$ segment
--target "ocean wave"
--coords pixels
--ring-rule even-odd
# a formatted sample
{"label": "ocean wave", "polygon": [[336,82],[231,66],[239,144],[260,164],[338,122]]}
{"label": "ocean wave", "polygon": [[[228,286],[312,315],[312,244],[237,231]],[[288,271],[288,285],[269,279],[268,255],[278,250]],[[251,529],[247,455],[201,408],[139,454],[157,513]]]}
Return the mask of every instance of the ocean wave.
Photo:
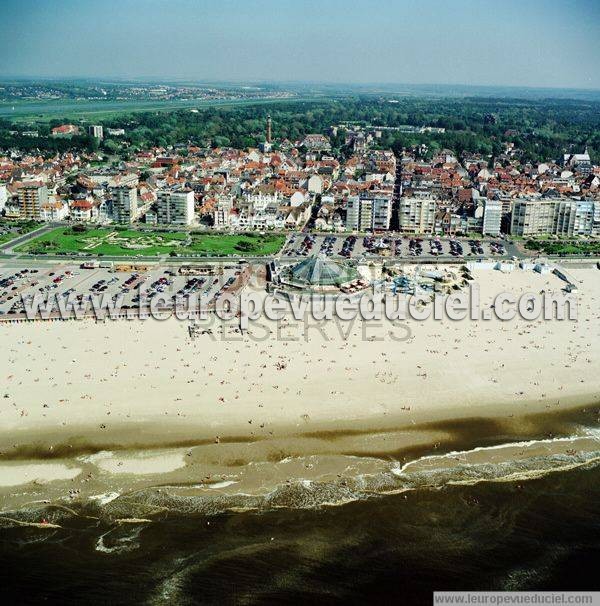
{"label": "ocean wave", "polygon": [[207,488],[212,489],[219,489],[228,487],[237,483],[236,481],[232,480],[227,480],[223,481],[210,484],[203,485],[201,486]]}
{"label": "ocean wave", "polygon": [[446,453],[423,456],[408,462],[398,468],[394,468],[393,473],[399,476],[403,474],[412,466],[428,461],[433,461],[445,459],[454,459],[477,453],[498,451],[509,448],[520,449],[528,448],[532,446],[539,446],[547,444],[553,444],[573,442],[580,440],[582,436],[573,436],[531,440],[515,442],[511,442],[490,446],[484,446],[466,450],[452,451]]}
{"label": "ocean wave", "polygon": [[119,497],[121,493],[117,492],[108,492],[110,493],[105,493],[88,497],[91,500],[95,500],[101,505],[105,505],[109,503]]}
{"label": "ocean wave", "polygon": [[502,591],[525,591],[529,588],[538,584],[548,577],[554,565],[567,555],[570,551],[564,546],[557,546],[556,544],[552,550],[548,550],[542,553],[532,562],[528,562],[527,567],[517,567],[509,570],[504,579],[501,579],[499,584]]}
{"label": "ocean wave", "polygon": [[595,440],[600,442],[600,428],[596,427],[582,427],[582,432],[583,430],[584,434]]}
{"label": "ocean wave", "polygon": [[143,528],[143,524],[132,529],[124,530],[119,526],[115,527],[100,535],[95,546],[95,550],[106,554],[120,553],[133,551],[139,548],[140,544],[138,538]]}
{"label": "ocean wave", "polygon": [[[596,466],[600,461],[600,450],[581,450],[577,448],[579,443],[589,439],[589,434],[585,431],[580,435],[515,442],[511,442],[489,447],[478,447],[470,450],[454,451],[437,455],[428,455],[401,465],[395,464],[390,471],[403,482],[415,487],[427,485],[432,486],[473,485],[483,482],[522,482],[541,478],[553,473],[570,471],[579,468]],[[482,452],[489,456],[507,449],[517,450],[523,458],[510,458],[496,462],[488,460],[477,462],[469,461]],[[561,444],[571,446],[562,452],[547,452],[527,456],[527,450],[535,451],[541,447],[551,447]]]}
{"label": "ocean wave", "polygon": [[407,473],[399,477],[396,469],[392,468],[373,474],[364,474],[351,478],[342,478],[329,482],[302,479],[286,482],[261,495],[238,493],[214,495],[210,494],[183,496],[170,493],[167,486],[160,491],[144,490],[128,496],[125,502],[122,497],[110,502],[111,515],[124,515],[128,514],[151,516],[152,512],[165,511],[191,515],[216,515],[229,511],[265,511],[284,508],[293,509],[313,509],[325,507],[340,506],[354,501],[426,489],[441,489],[445,487],[474,485],[483,482],[523,482],[543,477],[552,473],[596,466],[600,463],[600,452],[571,455],[560,454],[541,457],[535,457],[522,461],[511,461],[458,466],[446,469],[432,469],[415,473]]}

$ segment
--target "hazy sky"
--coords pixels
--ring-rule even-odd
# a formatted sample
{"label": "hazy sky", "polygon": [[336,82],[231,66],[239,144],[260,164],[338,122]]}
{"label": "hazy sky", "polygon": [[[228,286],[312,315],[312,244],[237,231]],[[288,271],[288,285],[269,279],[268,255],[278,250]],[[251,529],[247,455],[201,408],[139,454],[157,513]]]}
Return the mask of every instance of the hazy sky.
{"label": "hazy sky", "polygon": [[138,77],[216,80],[303,80],[337,82],[451,83],[600,88],[600,0],[240,0],[0,0],[0,75]]}

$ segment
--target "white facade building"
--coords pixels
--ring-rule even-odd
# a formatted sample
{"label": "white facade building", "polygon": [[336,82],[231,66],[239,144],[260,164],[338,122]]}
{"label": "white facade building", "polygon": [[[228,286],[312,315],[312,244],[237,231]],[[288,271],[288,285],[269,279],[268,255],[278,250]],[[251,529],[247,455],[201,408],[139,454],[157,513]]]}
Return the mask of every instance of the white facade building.
{"label": "white facade building", "polygon": [[89,200],[76,200],[70,204],[70,215],[72,220],[78,222],[97,222],[99,218],[99,205]]}
{"label": "white facade building", "polygon": [[500,234],[502,214],[502,202],[498,200],[485,199],[483,203],[484,208],[483,211],[483,223],[482,234],[487,235],[497,236]]}
{"label": "white facade building", "polygon": [[157,207],[157,223],[164,225],[177,225],[190,226],[194,221],[194,191],[187,189],[181,190],[164,190],[158,192]]}
{"label": "white facade building", "polygon": [[90,125],[88,128],[88,134],[92,137],[99,139],[103,139],[103,127],[100,125]]}
{"label": "white facade building", "polygon": [[136,187],[126,186],[117,186],[110,189],[112,200],[112,217],[115,222],[129,224],[136,220],[138,215],[137,200],[137,191]]}
{"label": "white facade building", "polygon": [[512,235],[527,237],[527,236],[546,235],[570,236],[579,235],[600,235],[600,202],[592,200],[554,199],[534,199],[524,198],[515,200],[513,204],[510,231]]}
{"label": "white facade building", "polygon": [[3,211],[6,205],[8,197],[7,193],[7,189],[6,185],[2,184],[0,184],[0,212]]}
{"label": "white facade building", "polygon": [[50,222],[61,221],[69,216],[69,206],[65,201],[52,199],[43,203],[40,208],[40,220]]}
{"label": "white facade building", "polygon": [[225,228],[230,226],[230,214],[234,205],[234,200],[233,196],[226,196],[224,195],[219,197],[213,214],[213,222],[215,228]]}
{"label": "white facade building", "polygon": [[350,196],[347,201],[346,212],[346,229],[350,231],[357,231],[359,228],[360,206],[360,201],[358,196]]}
{"label": "white facade building", "polygon": [[243,195],[246,202],[252,205],[255,211],[264,210],[268,205],[273,204],[277,204],[281,203],[281,195],[277,192],[270,194],[260,192],[256,193],[250,193]]}
{"label": "white facade building", "polygon": [[307,188],[310,193],[319,194],[323,194],[323,179],[318,175],[311,175],[308,180]]}
{"label": "white facade building", "polygon": [[389,230],[392,211],[392,201],[390,197],[375,197],[372,201],[372,228],[374,231],[383,230]]}
{"label": "white facade building", "polygon": [[409,233],[419,234],[432,233],[435,227],[436,211],[437,204],[435,199],[428,197],[402,197],[399,202],[399,222],[400,230]]}
{"label": "white facade building", "polygon": [[350,196],[347,201],[346,229],[351,231],[388,230],[390,225],[392,204],[391,198],[383,196],[365,196],[361,197],[357,196]]}

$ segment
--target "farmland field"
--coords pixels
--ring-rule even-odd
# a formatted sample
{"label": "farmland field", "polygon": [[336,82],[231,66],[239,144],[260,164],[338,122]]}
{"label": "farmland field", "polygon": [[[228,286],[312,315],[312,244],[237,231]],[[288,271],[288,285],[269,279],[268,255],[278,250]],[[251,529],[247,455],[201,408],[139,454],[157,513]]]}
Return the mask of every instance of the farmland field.
{"label": "farmland field", "polygon": [[203,99],[169,100],[125,100],[121,101],[83,100],[62,101],[46,100],[0,101],[0,117],[14,122],[48,121],[54,119],[75,120],[87,117],[97,120],[107,119],[119,114],[149,111],[171,111],[181,109],[189,109],[211,107],[230,107],[261,104],[275,104],[287,101],[311,101],[321,98],[317,96],[308,96],[306,97],[280,98],[222,99],[207,100]]}
{"label": "farmland field", "polygon": [[56,229],[18,247],[16,251],[32,254],[65,255],[83,253],[93,256],[158,256],[171,254],[213,256],[245,255],[258,256],[274,254],[279,251],[285,240],[285,236],[274,234],[241,234],[237,235],[203,234],[191,232],[179,232],[141,231],[119,228],[100,228],[81,231],[69,227]]}

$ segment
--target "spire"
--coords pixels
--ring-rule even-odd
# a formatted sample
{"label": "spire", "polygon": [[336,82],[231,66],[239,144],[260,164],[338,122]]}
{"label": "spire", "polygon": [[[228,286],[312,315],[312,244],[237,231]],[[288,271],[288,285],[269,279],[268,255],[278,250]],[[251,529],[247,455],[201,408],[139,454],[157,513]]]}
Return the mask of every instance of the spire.
{"label": "spire", "polygon": [[272,124],[271,117],[269,114],[267,117],[267,123],[266,140],[267,144],[272,142]]}

